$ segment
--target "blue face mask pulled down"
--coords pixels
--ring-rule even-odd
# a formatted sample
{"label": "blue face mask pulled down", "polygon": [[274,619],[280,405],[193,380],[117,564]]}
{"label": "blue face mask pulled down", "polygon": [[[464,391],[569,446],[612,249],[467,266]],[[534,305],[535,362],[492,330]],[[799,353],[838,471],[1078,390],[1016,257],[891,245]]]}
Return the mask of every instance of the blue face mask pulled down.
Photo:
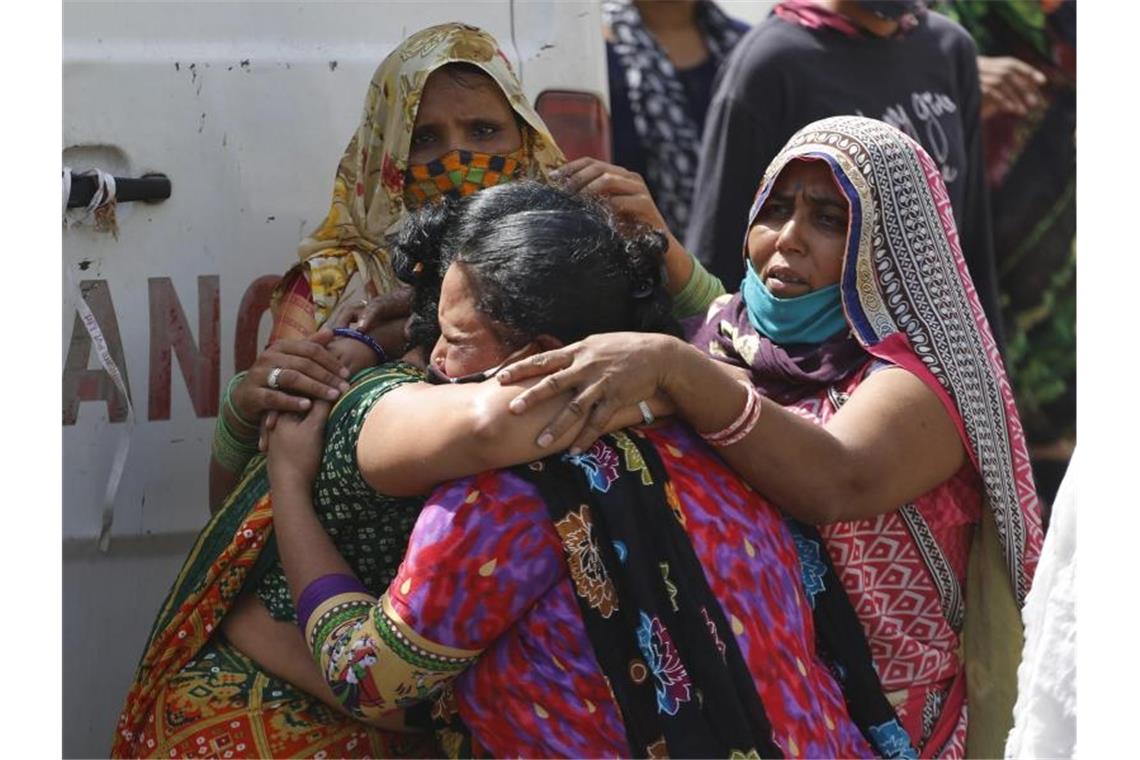
{"label": "blue face mask pulled down", "polygon": [[797,297],[783,299],[772,295],[756,273],[749,260],[741,287],[750,322],[760,332],[779,345],[806,344],[819,344],[847,327],[842,307],[839,285],[834,284]]}

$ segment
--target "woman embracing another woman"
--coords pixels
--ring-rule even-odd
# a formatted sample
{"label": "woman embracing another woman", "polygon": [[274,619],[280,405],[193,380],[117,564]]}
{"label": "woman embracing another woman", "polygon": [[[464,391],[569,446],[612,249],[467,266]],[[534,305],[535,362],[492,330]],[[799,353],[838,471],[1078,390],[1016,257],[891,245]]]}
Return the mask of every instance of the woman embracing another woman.
{"label": "woman embracing another woman", "polygon": [[748,483],[794,518],[818,526],[869,642],[879,676],[910,738],[924,755],[957,757],[969,755],[999,755],[1010,723],[1021,627],[1018,611],[1029,588],[1042,542],[1041,518],[1023,435],[1006,375],[962,258],[950,206],[938,169],[922,148],[891,126],[863,117],[832,117],[801,128],[768,168],[751,211],[744,251],[748,268],[740,293],[714,301],[690,343],[666,336],[604,335],[517,362],[498,375],[506,383],[548,374],[511,404],[518,413],[570,389],[570,400],[537,437],[538,445],[549,445],[569,429],[579,430],[570,452],[587,450],[617,410],[662,393]]}
{"label": "woman embracing another woman", "polygon": [[[556,403],[519,421],[506,410],[517,390],[487,379],[504,362],[594,334],[636,328],[645,336],[680,334],[660,275],[665,235],[620,233],[611,212],[597,202],[531,183],[515,183],[414,215],[396,245],[398,270],[416,284],[416,323],[438,323],[426,382],[411,382],[353,405],[317,403],[303,420],[288,414],[269,435],[269,475],[274,487],[274,531],[299,622],[328,688],[355,717],[373,723],[405,711],[411,721],[433,716],[447,754],[542,757],[913,756],[913,750],[880,685],[854,612],[812,528],[790,523],[720,462],[698,437],[679,422],[656,423],[649,405],[622,410],[609,433],[584,452],[536,459],[535,435]],[[383,493],[419,492],[440,480],[420,512],[397,576],[380,592],[363,582],[322,520],[336,492],[364,482]],[[355,471],[330,469],[346,435],[355,436]]]}
{"label": "woman embracing another woman", "polygon": [[[443,480],[533,459],[536,419],[508,440],[496,435],[492,445],[478,434],[488,430],[468,414],[473,403],[461,393],[429,398],[428,404],[381,404],[386,396],[423,378],[421,368],[387,359],[403,354],[409,293],[398,291],[387,244],[411,210],[521,180],[548,181],[563,158],[492,37],[464,24],[445,24],[414,33],[382,62],[369,85],[363,117],[338,166],[330,211],[320,227],[300,244],[301,263],[290,270],[275,293],[272,343],[229,384],[217,423],[210,470],[211,519],[201,532],[158,615],[116,729],[112,756],[200,755],[243,756],[359,756],[437,754],[433,738],[407,725],[401,712],[366,725],[345,714],[346,705],[319,674],[296,624],[297,612],[282,570],[273,529],[274,506],[264,458],[258,455],[258,426],[264,416],[308,410],[316,400],[337,400],[336,431],[328,440],[321,523],[359,580],[373,593],[380,594],[395,575],[428,490]],[[408,459],[423,436],[409,435],[443,420],[456,423],[447,454]],[[370,409],[379,410],[367,418],[376,439],[393,445],[372,450],[372,464],[386,476],[360,479],[355,446]],[[372,304],[391,319],[375,328],[314,332],[318,327],[343,324],[373,295]],[[430,347],[436,334],[432,288],[420,288],[432,304],[431,319],[418,321],[415,333]],[[666,255],[665,269],[689,272],[695,265],[677,246]],[[644,184],[628,182],[615,190],[637,206]],[[642,419],[635,406],[627,425]]]}

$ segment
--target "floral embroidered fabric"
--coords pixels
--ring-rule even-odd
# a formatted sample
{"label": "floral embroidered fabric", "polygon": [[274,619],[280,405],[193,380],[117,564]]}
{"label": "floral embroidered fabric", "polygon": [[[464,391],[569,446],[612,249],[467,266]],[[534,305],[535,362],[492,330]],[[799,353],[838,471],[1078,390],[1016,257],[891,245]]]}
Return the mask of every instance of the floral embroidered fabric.
{"label": "floral embroidered fabric", "polygon": [[[421,700],[436,698],[435,717],[446,719],[453,709],[490,755],[575,756],[629,755],[632,750],[620,708],[587,634],[577,590],[601,613],[627,614],[607,588],[608,573],[596,557],[607,553],[630,560],[637,549],[625,539],[601,545],[586,527],[595,514],[574,508],[560,528],[555,526],[537,489],[517,472],[498,471],[460,480],[437,489],[429,498],[410,539],[407,556],[379,604],[368,605],[368,596],[327,598],[323,610],[347,604],[339,621],[322,623],[320,608],[308,624],[310,640],[335,691],[359,692],[362,717]],[[770,722],[775,755],[869,757],[872,748],[848,715],[841,687],[816,651],[811,605],[801,587],[802,572],[794,541],[782,516],[736,477],[691,433],[676,426],[647,431],[643,442],[660,453],[668,506],[687,535],[720,611],[704,606],[698,617],[717,657],[733,642]],[[693,688],[689,664],[677,657],[677,632],[669,629],[665,612],[686,593],[686,580],[671,566],[659,567],[663,595],[658,610],[637,611],[636,661],[629,662],[629,677],[651,686],[655,711],[665,714],[701,704],[706,697]],[[575,460],[596,490],[618,488],[617,480],[657,479],[642,457],[628,455],[628,443],[585,452]],[[652,741],[637,753],[651,756],[667,748]],[[564,534],[571,535],[569,558],[563,544]]]}

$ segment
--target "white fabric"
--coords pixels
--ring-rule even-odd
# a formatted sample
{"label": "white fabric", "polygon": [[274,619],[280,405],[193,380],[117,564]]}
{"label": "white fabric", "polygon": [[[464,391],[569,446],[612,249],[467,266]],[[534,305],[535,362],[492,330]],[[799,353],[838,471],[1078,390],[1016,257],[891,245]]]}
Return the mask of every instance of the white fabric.
{"label": "white fabric", "polygon": [[[105,489],[98,547],[104,553],[108,552],[113,522],[115,501],[129,452],[135,417],[132,402],[121,371],[111,355],[104,333],[75,278],[73,266],[65,264],[64,269],[70,288],[74,291],[76,308],[104,370],[112,380],[126,404],[126,419],[120,433]],[[68,209],[73,176],[71,168],[65,166],[62,173],[64,226],[68,228],[85,221],[102,206],[110,203],[111,213],[107,229],[117,236],[117,230],[114,218],[114,205],[116,201],[116,186],[114,176],[97,168],[75,174],[74,176],[95,175],[97,187],[85,209]]]}
{"label": "white fabric", "polygon": [[1038,567],[1024,606],[1025,644],[1022,662],[1018,670],[1018,696],[1014,709],[1014,725],[1008,737],[1005,758],[1071,758],[1076,754],[1076,557],[1076,458],[1074,454],[1055,500],[1049,529],[1046,535]]}

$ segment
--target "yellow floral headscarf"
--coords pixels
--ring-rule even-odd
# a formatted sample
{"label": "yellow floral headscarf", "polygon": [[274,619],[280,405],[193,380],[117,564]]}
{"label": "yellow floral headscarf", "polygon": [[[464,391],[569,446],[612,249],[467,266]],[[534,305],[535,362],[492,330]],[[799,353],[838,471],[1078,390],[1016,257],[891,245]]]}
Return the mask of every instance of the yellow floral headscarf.
{"label": "yellow floral headscarf", "polygon": [[396,280],[383,240],[405,214],[404,183],[411,137],[422,93],[430,74],[445,64],[460,62],[476,65],[495,81],[523,123],[523,147],[527,154],[526,177],[543,179],[565,160],[542,120],[530,105],[510,64],[492,36],[477,28],[455,22],[426,28],[409,37],[380,63],[368,88],[361,121],[337,168],[330,211],[318,229],[298,245],[299,262],[284,277],[272,297],[274,325],[270,340],[308,336],[324,323],[354,284],[354,275],[365,298],[394,288]]}

